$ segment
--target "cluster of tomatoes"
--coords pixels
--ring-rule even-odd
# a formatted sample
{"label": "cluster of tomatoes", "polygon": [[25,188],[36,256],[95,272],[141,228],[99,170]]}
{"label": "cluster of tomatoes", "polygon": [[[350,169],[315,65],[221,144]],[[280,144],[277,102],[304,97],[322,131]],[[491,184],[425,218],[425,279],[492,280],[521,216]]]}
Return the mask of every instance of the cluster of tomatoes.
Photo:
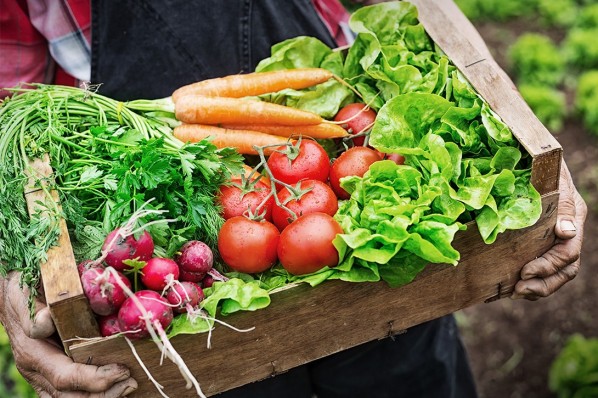
{"label": "cluster of tomatoes", "polygon": [[[248,169],[245,177],[233,177],[231,184],[222,187],[219,196],[225,222],[218,235],[218,249],[223,260],[231,270],[247,273],[257,273],[265,271],[278,262],[291,274],[298,275],[313,273],[327,266],[332,267],[338,264],[338,253],[332,242],[336,235],[344,232],[333,216],[337,212],[339,199],[347,199],[351,196],[340,186],[340,180],[347,176],[363,176],[371,164],[384,158],[383,154],[366,146],[356,145],[364,143],[359,136],[354,139],[354,146],[348,149],[332,162],[326,151],[317,141],[304,138],[273,151],[264,167],[267,177],[258,170]],[[363,110],[363,104],[353,104],[341,109],[336,119],[349,120],[345,127],[352,133],[359,133],[375,121],[375,113],[369,109]]]}

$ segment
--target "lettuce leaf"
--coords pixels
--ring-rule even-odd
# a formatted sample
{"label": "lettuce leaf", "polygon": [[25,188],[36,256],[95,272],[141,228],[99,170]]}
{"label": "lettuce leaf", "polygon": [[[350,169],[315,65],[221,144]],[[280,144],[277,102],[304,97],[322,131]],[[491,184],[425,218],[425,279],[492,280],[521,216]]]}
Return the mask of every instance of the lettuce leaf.
{"label": "lettuce leaf", "polygon": [[232,278],[225,282],[215,282],[211,288],[205,289],[206,297],[201,303],[201,308],[207,316],[199,316],[195,317],[182,314],[175,317],[169,328],[168,334],[169,338],[173,337],[179,334],[192,334],[206,332],[210,330],[214,323],[213,318],[216,318],[218,310],[221,315],[227,315],[239,311],[254,311],[267,307],[271,300],[268,291],[260,287],[259,281],[251,280],[245,280],[238,278]]}

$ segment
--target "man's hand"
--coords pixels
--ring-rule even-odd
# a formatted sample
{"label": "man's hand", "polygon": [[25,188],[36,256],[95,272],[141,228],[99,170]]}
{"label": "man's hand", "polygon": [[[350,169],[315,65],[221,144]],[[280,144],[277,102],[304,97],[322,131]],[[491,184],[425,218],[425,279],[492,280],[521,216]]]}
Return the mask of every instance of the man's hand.
{"label": "man's hand", "polygon": [[4,326],[10,339],[17,368],[34,388],[40,397],[101,397],[108,398],[125,396],[137,388],[137,382],[130,377],[129,369],[121,365],[113,364],[102,366],[85,365],[73,362],[65,353],[61,346],[51,338],[55,331],[49,311],[41,302],[36,303],[36,316],[31,320],[28,305],[28,293],[21,290],[19,286],[19,273],[11,272],[6,279],[0,279],[0,321]]}
{"label": "man's hand", "polygon": [[524,298],[530,300],[536,300],[542,297],[547,297],[559,289],[566,283],[575,278],[579,271],[581,250],[583,238],[583,229],[587,211],[587,205],[575,187],[568,169],[563,160],[561,169],[558,212],[555,233],[557,238],[553,247],[541,256],[529,262],[522,268],[520,281],[516,284],[511,299]]}

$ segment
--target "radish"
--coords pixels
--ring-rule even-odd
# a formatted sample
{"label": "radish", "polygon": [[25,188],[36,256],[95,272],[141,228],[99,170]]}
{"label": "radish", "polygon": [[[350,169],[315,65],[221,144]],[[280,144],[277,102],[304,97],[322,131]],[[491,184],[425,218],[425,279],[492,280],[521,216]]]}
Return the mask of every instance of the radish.
{"label": "radish", "polygon": [[141,290],[125,300],[118,313],[119,324],[122,332],[126,332],[129,339],[142,339],[150,336],[150,332],[148,329],[148,323],[155,328],[156,322],[164,330],[169,326],[173,319],[173,312],[166,299],[156,292],[151,290]]}
{"label": "radish", "polygon": [[188,311],[188,307],[194,308],[203,300],[205,296],[201,287],[197,283],[183,281],[171,287],[166,294],[166,298],[172,305],[176,305],[173,310],[177,313],[184,313]]}
{"label": "radish", "polygon": [[182,281],[186,281],[190,282],[199,283],[204,279],[206,275],[205,273],[189,272],[186,271],[182,269],[180,269],[180,273],[179,280]]}
{"label": "radish", "polygon": [[141,261],[146,261],[150,259],[154,250],[154,244],[151,235],[145,230],[137,240],[133,235],[127,235],[122,228],[117,228],[108,234],[102,247],[102,251],[105,255],[104,261],[118,271],[122,271],[131,268],[122,262],[123,260],[132,259],[137,259]]}
{"label": "radish", "polygon": [[98,315],[104,316],[116,313],[127,298],[125,291],[116,279],[117,277],[127,288],[131,289],[131,284],[125,275],[117,271],[112,273],[102,268],[91,268],[84,271],[81,276],[81,280],[84,292],[89,301],[91,309]]}
{"label": "radish", "polygon": [[174,280],[178,280],[179,276],[179,266],[174,260],[166,258],[155,257],[148,260],[146,264],[141,271],[141,282],[149,289],[157,291],[161,291],[163,289]]}
{"label": "radish", "polygon": [[193,240],[184,244],[175,258],[175,260],[183,271],[201,274],[206,274],[212,269],[213,263],[213,253],[209,246],[200,241]]}
{"label": "radish", "polygon": [[101,316],[99,319],[99,325],[101,336],[105,337],[120,333],[121,331],[118,319],[118,315],[117,313],[106,316]]}
{"label": "radish", "polygon": [[80,277],[83,273],[83,272],[91,268],[98,268],[102,269],[105,267],[100,263],[98,263],[92,260],[85,260],[83,261],[77,265],[78,272]]}
{"label": "radish", "polygon": [[201,284],[202,288],[208,288],[212,286],[215,280],[213,276],[211,275],[207,275],[202,279]]}

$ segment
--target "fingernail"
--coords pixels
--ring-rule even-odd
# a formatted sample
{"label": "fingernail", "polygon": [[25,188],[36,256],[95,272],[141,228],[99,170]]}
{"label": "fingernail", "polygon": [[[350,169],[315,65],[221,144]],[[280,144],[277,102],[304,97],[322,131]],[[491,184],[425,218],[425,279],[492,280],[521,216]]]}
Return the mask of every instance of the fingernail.
{"label": "fingernail", "polygon": [[560,227],[562,231],[576,231],[576,227],[575,227],[574,223],[569,220],[563,220],[561,221],[560,222]]}
{"label": "fingernail", "polygon": [[130,374],[128,370],[121,375],[117,380],[116,378],[116,382],[120,382],[125,380],[129,378],[130,376]]}
{"label": "fingernail", "polygon": [[136,391],[137,388],[133,386],[129,386],[123,391],[122,395],[125,396],[126,396],[135,391]]}
{"label": "fingernail", "polygon": [[513,300],[521,299],[524,297],[518,293],[515,292],[514,291],[510,297]]}

